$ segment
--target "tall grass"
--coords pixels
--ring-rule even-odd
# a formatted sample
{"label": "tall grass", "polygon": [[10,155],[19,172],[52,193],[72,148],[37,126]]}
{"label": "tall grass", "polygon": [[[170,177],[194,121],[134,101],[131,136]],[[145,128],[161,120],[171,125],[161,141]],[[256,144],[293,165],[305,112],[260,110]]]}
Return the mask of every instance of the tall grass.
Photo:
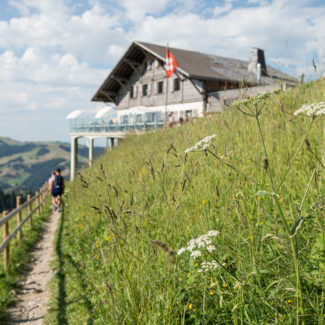
{"label": "tall grass", "polygon": [[[303,104],[324,100],[325,82],[321,80],[263,100],[263,109],[257,120],[234,109],[189,123],[181,127],[139,136],[130,135],[117,149],[98,160],[92,168],[82,170],[74,183],[69,186],[61,243],[61,261],[64,265],[65,307],[66,322],[73,325],[82,322],[109,324],[289,324],[295,323],[324,324],[324,274],[325,270],[324,249],[324,170],[321,159],[324,148],[323,128],[324,118],[317,118],[310,129],[310,120],[303,117],[294,117],[292,113]],[[179,248],[187,246],[189,241],[211,231],[220,231],[218,236],[210,237],[215,248],[210,252],[204,249],[196,259],[188,251],[178,255]],[[208,151],[191,152],[185,155],[184,151],[206,136],[216,134]],[[53,299],[51,320],[55,319],[54,314],[60,312],[60,305]],[[213,261],[218,265],[202,271],[202,263]],[[302,216],[305,222],[297,222]]]}

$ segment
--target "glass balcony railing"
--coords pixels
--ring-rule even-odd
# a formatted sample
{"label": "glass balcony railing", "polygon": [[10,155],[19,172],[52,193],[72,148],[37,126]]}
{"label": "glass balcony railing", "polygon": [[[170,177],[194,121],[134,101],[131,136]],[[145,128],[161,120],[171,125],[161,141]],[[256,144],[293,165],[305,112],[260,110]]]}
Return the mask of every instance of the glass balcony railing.
{"label": "glass balcony railing", "polygon": [[76,121],[70,120],[70,133],[125,133],[135,131],[143,131],[143,132],[162,128],[165,123],[162,121],[147,122],[129,123],[111,123],[113,124],[108,123],[106,124],[93,122],[89,123],[79,123]]}

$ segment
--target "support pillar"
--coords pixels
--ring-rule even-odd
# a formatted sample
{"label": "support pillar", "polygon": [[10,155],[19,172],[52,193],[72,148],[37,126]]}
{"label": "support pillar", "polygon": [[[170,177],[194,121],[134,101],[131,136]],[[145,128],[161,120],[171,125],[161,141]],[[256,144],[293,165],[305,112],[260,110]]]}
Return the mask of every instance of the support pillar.
{"label": "support pillar", "polygon": [[110,150],[112,150],[114,146],[114,138],[110,138]]}
{"label": "support pillar", "polygon": [[106,138],[106,151],[107,153],[110,149],[109,144],[109,138]]}
{"label": "support pillar", "polygon": [[75,174],[77,170],[78,156],[78,138],[76,137],[71,137],[71,152],[70,171],[70,180],[73,181],[74,179]]}
{"label": "support pillar", "polygon": [[93,150],[94,142],[94,138],[90,138],[88,139],[89,143],[89,166],[91,166],[93,161]]}

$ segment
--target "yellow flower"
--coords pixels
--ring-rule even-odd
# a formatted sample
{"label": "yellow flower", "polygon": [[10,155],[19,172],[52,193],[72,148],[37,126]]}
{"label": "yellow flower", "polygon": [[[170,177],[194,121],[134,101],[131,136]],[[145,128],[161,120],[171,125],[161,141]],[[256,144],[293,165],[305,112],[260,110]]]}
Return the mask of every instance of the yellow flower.
{"label": "yellow flower", "polygon": [[209,294],[212,295],[215,293],[212,291],[211,290]]}
{"label": "yellow flower", "polygon": [[189,307],[187,308],[192,309],[193,308],[193,304],[189,304]]}
{"label": "yellow flower", "polygon": [[261,200],[261,197],[259,196],[256,198],[259,200]]}
{"label": "yellow flower", "polygon": [[223,283],[222,285],[225,289],[228,285],[227,283]]}
{"label": "yellow flower", "polygon": [[194,308],[193,311],[196,312],[197,310],[198,309]]}
{"label": "yellow flower", "polygon": [[263,222],[258,223],[261,225],[262,225],[265,223]]}
{"label": "yellow flower", "polygon": [[248,236],[248,240],[249,238],[252,242],[254,240],[254,236]]}
{"label": "yellow flower", "polygon": [[106,241],[110,241],[111,239],[111,237],[109,236],[105,238]]}
{"label": "yellow flower", "polygon": [[277,201],[280,203],[284,202],[283,201],[283,199],[281,198]]}
{"label": "yellow flower", "polygon": [[206,202],[206,200],[203,200],[202,203],[205,204]]}
{"label": "yellow flower", "polygon": [[145,175],[146,173],[146,168],[144,167],[142,167],[138,174],[139,177],[141,177]]}

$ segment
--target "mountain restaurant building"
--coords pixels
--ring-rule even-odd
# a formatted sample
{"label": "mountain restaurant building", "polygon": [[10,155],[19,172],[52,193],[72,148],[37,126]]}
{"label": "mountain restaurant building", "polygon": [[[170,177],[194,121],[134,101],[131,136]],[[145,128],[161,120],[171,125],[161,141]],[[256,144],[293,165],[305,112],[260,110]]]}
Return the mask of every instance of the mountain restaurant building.
{"label": "mountain restaurant building", "polygon": [[[215,112],[220,112],[230,106],[233,101],[243,97],[254,96],[280,88],[285,89],[296,85],[298,80],[266,64],[263,50],[256,48],[251,49],[249,61],[246,61],[175,48],[168,48],[177,61],[178,67],[170,78],[166,78],[166,47],[159,45],[142,42],[134,41],[93,96],[92,101],[103,102],[116,107],[117,111],[117,116],[115,125],[107,123],[106,131],[101,129],[101,136],[112,138],[119,134],[122,138],[124,133],[130,130],[138,130],[162,127],[166,122],[168,113],[172,113],[176,122],[190,118],[201,117],[204,113]],[[81,137],[93,138],[99,135],[94,128],[90,133],[75,129],[71,133],[71,170],[72,178],[75,171],[77,139]],[[110,128],[114,128],[114,134],[110,133]]]}

